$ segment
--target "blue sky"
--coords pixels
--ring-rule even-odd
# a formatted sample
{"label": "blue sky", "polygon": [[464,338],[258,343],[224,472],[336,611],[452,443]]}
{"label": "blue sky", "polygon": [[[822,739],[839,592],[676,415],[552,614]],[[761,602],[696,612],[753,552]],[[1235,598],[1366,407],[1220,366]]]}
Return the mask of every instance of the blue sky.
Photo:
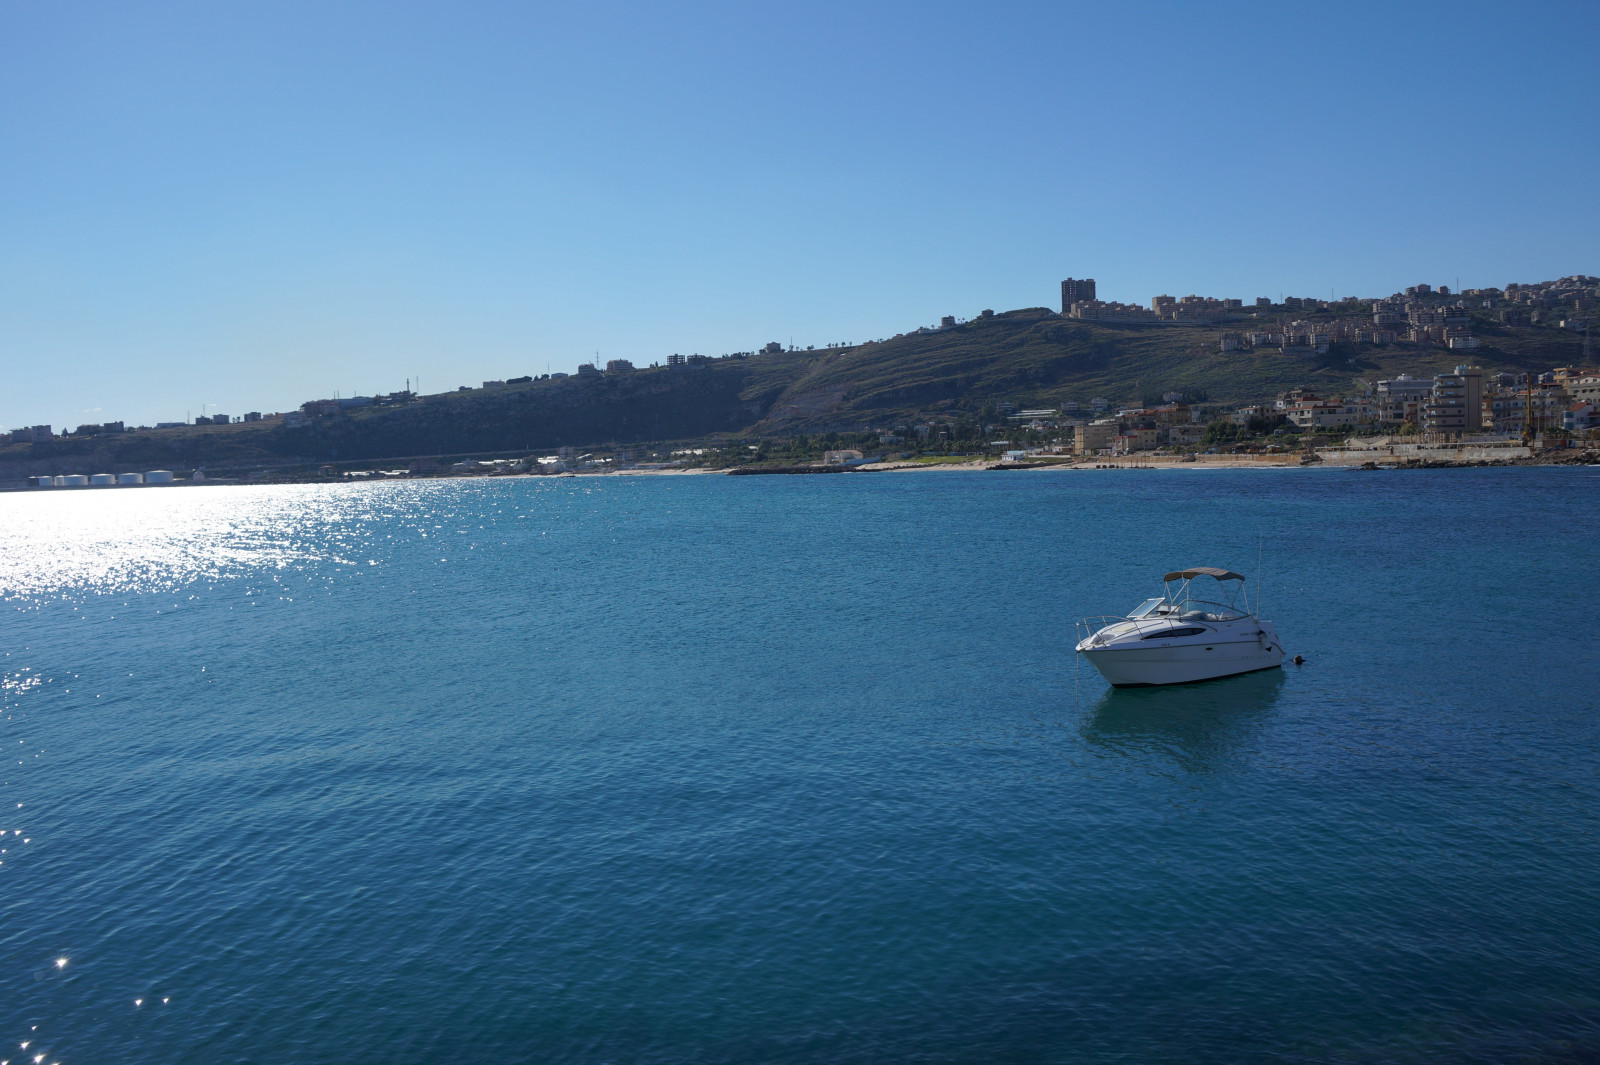
{"label": "blue sky", "polygon": [[286,410],[309,398],[397,390],[408,377],[430,391],[621,356],[646,365],[670,354],[883,337],[952,314],[1056,303],[1062,276],[1095,276],[1102,298],[1147,302],[1151,295],[1380,294],[1420,281],[1475,286],[1600,272],[1599,151],[1588,120],[1600,83],[1592,53],[1600,5],[721,4],[271,3],[0,3],[0,425],[173,420],[204,411]]}

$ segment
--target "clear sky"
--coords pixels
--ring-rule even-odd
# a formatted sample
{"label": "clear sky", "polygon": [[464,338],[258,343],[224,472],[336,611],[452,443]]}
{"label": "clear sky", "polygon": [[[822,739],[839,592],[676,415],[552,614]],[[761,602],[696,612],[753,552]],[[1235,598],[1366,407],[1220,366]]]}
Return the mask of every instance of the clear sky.
{"label": "clear sky", "polygon": [[1224,296],[1385,294],[1417,281],[1478,286],[1600,272],[1600,151],[1593,136],[1600,4],[1162,4],[844,3],[736,4],[299,2],[89,3],[0,0],[0,425],[176,420],[205,411],[287,410],[310,398],[399,390],[408,376],[428,391],[622,356],[644,365],[670,354],[879,338],[954,314],[1056,303],[1063,276],[1096,277],[1102,298],[1145,302],[1156,293]]}

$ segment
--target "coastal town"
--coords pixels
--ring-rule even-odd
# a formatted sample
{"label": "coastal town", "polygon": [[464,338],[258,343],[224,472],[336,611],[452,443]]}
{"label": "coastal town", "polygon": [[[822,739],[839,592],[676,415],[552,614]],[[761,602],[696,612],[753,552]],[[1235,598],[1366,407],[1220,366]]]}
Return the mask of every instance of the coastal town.
{"label": "coastal town", "polygon": [[[1266,320],[1266,324],[1226,331],[1219,338],[1220,351],[1267,348],[1287,354],[1326,355],[1333,344],[1439,346],[1462,354],[1478,350],[1474,319],[1523,326],[1543,324],[1584,334],[1584,365],[1552,368],[1539,373],[1486,373],[1467,362],[1425,379],[1402,374],[1342,394],[1320,394],[1306,387],[1285,391],[1270,400],[1225,411],[1182,404],[1182,396],[1174,393],[1162,407],[1124,410],[1074,426],[1073,452],[1082,455],[1110,455],[1229,441],[1263,434],[1317,432],[1352,434],[1395,433],[1434,442],[1480,440],[1484,443],[1543,437],[1586,438],[1600,426],[1600,372],[1589,364],[1589,313],[1600,300],[1600,278],[1582,275],[1541,283],[1451,291],[1449,286],[1414,285],[1388,297],[1364,301],[1352,296],[1337,302],[1310,298],[1256,299],[1248,312],[1240,299],[1155,296],[1148,308],[1096,301],[1094,280],[1062,281],[1062,314],[1074,318],[1170,323]],[[1029,428],[1052,429],[1062,411],[1040,411]],[[1287,316],[1309,311],[1334,312],[1338,317],[1313,322]]]}
{"label": "coastal town", "polygon": [[[936,324],[878,340],[801,348],[776,343],[714,357],[673,353],[645,367],[623,357],[581,364],[576,373],[512,376],[430,395],[415,389],[313,400],[283,412],[209,413],[183,421],[133,427],[120,421],[81,424],[59,434],[47,423],[11,429],[4,437],[14,468],[27,471],[12,487],[104,487],[201,481],[208,467],[227,466],[220,479],[326,479],[733,468],[860,468],[961,458],[1004,465],[1142,458],[1200,461],[1222,456],[1345,456],[1378,447],[1418,462],[1425,452],[1456,459],[1521,458],[1593,443],[1600,432],[1600,370],[1590,357],[1589,320],[1600,299],[1600,277],[1575,275],[1551,281],[1465,289],[1419,284],[1377,299],[1225,298],[1156,295],[1144,306],[1099,300],[1095,279],[1064,279],[1059,311],[982,312],[970,321],[946,315]],[[236,437],[196,436],[193,430],[294,433],[345,431],[387,411],[461,410],[451,404],[515,400],[531,388],[592,387],[666,374],[668,380],[694,381],[696,371],[763,360],[863,357],[1029,315],[1038,323],[1108,325],[1132,337],[1182,326],[1209,339],[1213,359],[1268,357],[1281,379],[1303,364],[1305,381],[1345,366],[1344,387],[1307,383],[1230,404],[1211,401],[1207,389],[1166,389],[1155,395],[1056,395],[1045,403],[1003,394],[934,404],[918,417],[882,421],[840,418],[794,431],[722,432],[619,443],[599,430],[539,452],[439,455],[396,447],[390,461],[357,468],[337,455],[297,455],[288,463],[257,462],[255,470],[200,452],[187,470],[90,468],[70,455],[120,439],[178,437],[203,444]],[[1568,338],[1575,363],[1517,370],[1480,366],[1481,338],[1511,333]],[[1454,361],[1442,371],[1363,376],[1363,364],[1373,358],[1437,362],[1442,354]]]}

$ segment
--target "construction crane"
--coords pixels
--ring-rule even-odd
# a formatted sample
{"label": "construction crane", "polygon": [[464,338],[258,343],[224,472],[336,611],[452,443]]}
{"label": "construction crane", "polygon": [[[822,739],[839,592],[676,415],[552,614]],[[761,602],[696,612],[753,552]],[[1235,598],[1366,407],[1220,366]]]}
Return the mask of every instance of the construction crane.
{"label": "construction crane", "polygon": [[1532,400],[1533,386],[1533,374],[1530,370],[1526,375],[1526,403],[1524,429],[1522,435],[1522,444],[1531,446],[1533,438],[1533,404]]}

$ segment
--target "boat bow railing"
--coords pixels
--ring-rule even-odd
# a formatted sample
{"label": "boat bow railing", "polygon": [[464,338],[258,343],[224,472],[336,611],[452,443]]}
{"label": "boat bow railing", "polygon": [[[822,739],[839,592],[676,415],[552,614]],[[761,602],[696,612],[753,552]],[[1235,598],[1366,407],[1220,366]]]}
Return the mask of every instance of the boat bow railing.
{"label": "boat bow railing", "polygon": [[[1102,615],[1085,617],[1076,623],[1079,646],[1088,640],[1091,647],[1102,646],[1106,642],[1100,635],[1113,626],[1132,626],[1131,630],[1142,637],[1171,627],[1180,620],[1175,615],[1164,615],[1154,618],[1131,619],[1125,616]],[[1117,635],[1124,635],[1129,630],[1124,630]]]}
{"label": "boat bow railing", "polygon": [[[1196,600],[1189,600],[1177,605],[1183,608],[1179,611],[1138,618],[1110,615],[1090,616],[1080,619],[1076,624],[1078,646],[1089,640],[1091,648],[1105,645],[1107,641],[1097,638],[1110,626],[1131,626],[1131,631],[1142,638],[1183,622],[1214,624],[1242,620],[1248,615],[1229,605]],[[1196,612],[1202,613],[1202,617],[1184,617]],[[1123,629],[1117,636],[1125,635],[1130,629]]]}

